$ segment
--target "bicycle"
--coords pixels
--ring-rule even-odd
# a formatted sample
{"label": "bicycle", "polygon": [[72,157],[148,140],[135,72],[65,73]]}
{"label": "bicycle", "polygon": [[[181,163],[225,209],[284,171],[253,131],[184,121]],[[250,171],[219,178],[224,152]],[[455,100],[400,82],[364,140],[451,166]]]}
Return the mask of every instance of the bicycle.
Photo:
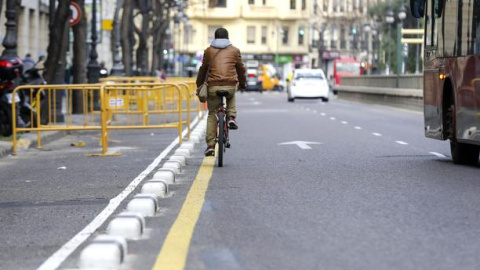
{"label": "bicycle", "polygon": [[229,95],[228,91],[216,91],[216,95],[221,99],[220,105],[216,113],[217,123],[217,127],[216,140],[218,144],[219,149],[218,150],[218,166],[223,168],[223,156],[226,150],[226,148],[230,148],[229,135],[229,131],[228,124],[226,120],[226,111],[224,101],[225,97]]}

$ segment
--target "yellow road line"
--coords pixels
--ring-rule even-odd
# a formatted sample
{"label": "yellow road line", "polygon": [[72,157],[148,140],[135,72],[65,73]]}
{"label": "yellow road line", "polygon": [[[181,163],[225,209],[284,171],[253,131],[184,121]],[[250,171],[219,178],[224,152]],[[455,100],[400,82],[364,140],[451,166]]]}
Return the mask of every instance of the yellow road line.
{"label": "yellow road line", "polygon": [[213,157],[206,157],[203,161],[195,180],[192,185],[190,190],[179,214],[168,234],[162,248],[152,269],[153,270],[167,269],[170,270],[183,270],[185,266],[186,261],[193,232],[197,222],[204,203],[206,193],[213,171],[215,160]]}

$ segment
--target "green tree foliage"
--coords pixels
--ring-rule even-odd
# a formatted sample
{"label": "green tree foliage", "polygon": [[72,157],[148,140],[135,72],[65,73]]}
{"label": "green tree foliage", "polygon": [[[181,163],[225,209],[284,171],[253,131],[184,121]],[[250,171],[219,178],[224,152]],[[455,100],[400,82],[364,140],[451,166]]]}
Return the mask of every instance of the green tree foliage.
{"label": "green tree foliage", "polygon": [[[422,25],[423,22],[419,23],[411,14],[408,0],[391,0],[387,1],[383,1],[372,7],[368,11],[369,17],[375,20],[379,32],[381,36],[380,55],[380,68],[385,69],[387,63],[389,47],[390,49],[391,74],[396,71],[397,63],[396,59],[397,41],[397,23],[401,23],[398,17],[398,13],[404,5],[407,16],[403,21],[403,29],[415,29]],[[422,46],[413,44],[408,44],[407,69],[407,73],[414,73],[416,64],[416,54],[417,46]],[[391,9],[396,20],[390,26],[385,20],[387,12]],[[390,36],[388,36],[389,32],[389,27],[391,31]]]}

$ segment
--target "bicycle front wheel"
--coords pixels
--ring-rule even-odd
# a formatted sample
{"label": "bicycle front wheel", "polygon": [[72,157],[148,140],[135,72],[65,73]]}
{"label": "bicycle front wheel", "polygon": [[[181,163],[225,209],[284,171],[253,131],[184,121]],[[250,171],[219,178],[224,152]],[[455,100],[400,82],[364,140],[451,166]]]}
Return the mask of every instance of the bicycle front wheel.
{"label": "bicycle front wheel", "polygon": [[223,158],[225,150],[225,135],[224,137],[225,131],[225,124],[224,122],[225,120],[223,116],[221,117],[219,117],[218,126],[218,147],[219,145],[218,154],[218,165],[219,167],[223,167]]}

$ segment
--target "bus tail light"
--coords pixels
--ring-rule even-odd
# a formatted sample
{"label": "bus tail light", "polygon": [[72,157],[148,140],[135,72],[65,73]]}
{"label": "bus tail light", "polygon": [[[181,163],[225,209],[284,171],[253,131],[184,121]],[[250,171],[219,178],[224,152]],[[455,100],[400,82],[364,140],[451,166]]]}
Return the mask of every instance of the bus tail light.
{"label": "bus tail light", "polygon": [[439,76],[440,81],[441,80],[445,80],[446,78],[446,74],[441,73]]}

